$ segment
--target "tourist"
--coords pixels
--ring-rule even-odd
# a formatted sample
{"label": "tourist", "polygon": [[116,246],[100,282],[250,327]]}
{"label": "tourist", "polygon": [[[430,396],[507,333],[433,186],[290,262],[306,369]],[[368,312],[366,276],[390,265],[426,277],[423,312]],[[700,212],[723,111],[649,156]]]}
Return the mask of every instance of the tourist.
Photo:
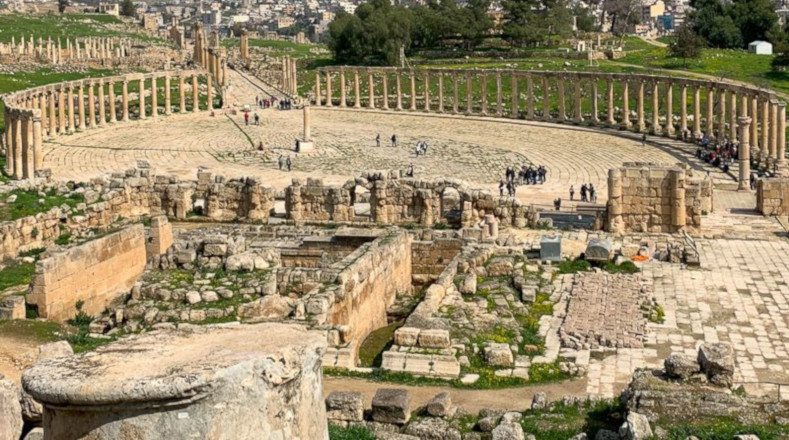
{"label": "tourist", "polygon": [[407,170],[407,177],[413,177],[414,175],[414,168],[413,163],[410,163]]}
{"label": "tourist", "polygon": [[379,132],[376,136],[375,140],[376,142],[376,147],[380,147],[380,134]]}
{"label": "tourist", "polygon": [[256,95],[255,100],[255,106],[258,107],[259,105],[260,99],[259,101],[259,96]]}
{"label": "tourist", "polygon": [[283,167],[285,161],[283,156],[284,155],[280,154],[278,160],[279,170],[281,171]]}
{"label": "tourist", "polygon": [[504,180],[500,180],[499,188],[500,194],[500,196],[503,196],[506,185]]}
{"label": "tourist", "polygon": [[587,188],[586,184],[582,184],[580,191],[581,198],[581,202],[587,202]]}
{"label": "tourist", "polygon": [[569,190],[570,198],[571,202],[572,201],[574,200],[574,196],[575,192],[574,187],[572,184]]}
{"label": "tourist", "polygon": [[289,155],[286,160],[286,163],[288,171],[290,172],[292,168],[292,161]]}
{"label": "tourist", "polygon": [[265,151],[265,149],[264,145],[262,141],[260,141],[258,146],[258,150],[261,151]]}
{"label": "tourist", "polygon": [[756,177],[754,173],[751,173],[750,176],[750,189],[753,190],[755,189],[756,181]]}
{"label": "tourist", "polygon": [[415,153],[416,157],[418,157],[420,153],[420,144],[418,141],[417,144],[415,146]]}
{"label": "tourist", "polygon": [[392,147],[396,147],[397,143],[397,139],[395,134],[394,133],[391,137],[391,141]]}
{"label": "tourist", "polygon": [[426,141],[423,141],[423,155],[425,155],[427,153],[428,145]]}
{"label": "tourist", "polygon": [[259,126],[260,124],[260,118],[258,114],[256,112],[254,115],[254,122],[256,126]]}
{"label": "tourist", "polygon": [[645,146],[647,138],[647,136],[645,132],[642,136],[641,140],[642,146]]}
{"label": "tourist", "polygon": [[589,201],[593,203],[596,203],[597,199],[596,191],[593,185],[593,184],[590,183],[588,188],[589,196]]}
{"label": "tourist", "polygon": [[248,126],[249,124],[249,114],[250,113],[246,112],[244,114],[245,125]]}
{"label": "tourist", "polygon": [[554,207],[556,211],[559,211],[561,208],[561,198],[557,198],[555,199],[554,200]]}
{"label": "tourist", "polygon": [[506,186],[507,187],[508,195],[512,197],[513,195],[514,197],[515,191],[514,186],[512,181],[509,181]]}

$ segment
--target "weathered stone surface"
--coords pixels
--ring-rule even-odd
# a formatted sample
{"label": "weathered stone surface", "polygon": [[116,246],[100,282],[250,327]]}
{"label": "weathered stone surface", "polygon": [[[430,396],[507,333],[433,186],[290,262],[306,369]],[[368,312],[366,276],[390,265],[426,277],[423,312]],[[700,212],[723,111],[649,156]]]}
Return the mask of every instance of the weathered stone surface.
{"label": "weathered stone surface", "polygon": [[597,433],[595,437],[595,440],[621,440],[620,435],[616,432],[608,430],[602,429],[597,432]]}
{"label": "weathered stone surface", "polygon": [[420,333],[420,329],[411,327],[401,327],[396,330],[394,334],[394,344],[400,346],[413,346],[417,345],[418,338]]}
{"label": "weathered stone surface", "polygon": [[24,437],[24,440],[44,440],[44,432],[42,428],[38,427],[31,429],[31,431]]}
{"label": "weathered stone surface", "polygon": [[333,391],[326,399],[326,407],[327,417],[329,420],[344,421],[363,421],[364,405],[362,393],[354,392],[347,392]]}
{"label": "weathered stone surface", "polygon": [[653,434],[649,424],[648,418],[644,415],[629,410],[625,421],[619,429],[619,435],[624,440],[647,440],[651,438]]}
{"label": "weathered stone surface", "polygon": [[450,416],[453,408],[452,407],[451,397],[449,392],[442,392],[435,396],[427,403],[426,408],[427,413],[434,417],[445,417]]}
{"label": "weathered stone surface", "polygon": [[23,424],[22,415],[22,411],[19,401],[19,389],[11,382],[0,377],[0,440],[18,440],[21,436]]}
{"label": "weathered stone surface", "polygon": [[461,440],[461,435],[457,429],[450,427],[448,422],[441,418],[425,418],[410,423],[405,429],[404,433],[408,435],[412,435],[422,440]]}
{"label": "weathered stone surface", "polygon": [[[25,390],[44,405],[45,433],[50,438],[90,438],[98,440],[125,438],[123,433],[131,432],[139,440],[200,438],[204,439],[293,438],[327,439],[325,404],[321,396],[320,364],[326,343],[325,335],[309,332],[298,326],[277,324],[192,327],[169,331],[161,330],[120,340],[87,353],[40,362],[24,373],[22,381]],[[180,407],[177,411],[170,410],[175,403]],[[141,406],[148,408],[143,413],[137,409]]]}
{"label": "weathered stone surface", "polygon": [[488,364],[492,366],[512,366],[514,362],[513,354],[508,344],[504,343],[491,343],[484,348],[485,359]]}
{"label": "weathered stone surface", "polygon": [[477,276],[473,273],[469,273],[464,277],[459,289],[462,294],[468,295],[472,295],[476,293],[477,287]]}
{"label": "weathered stone surface", "polygon": [[268,320],[280,320],[288,316],[293,310],[295,301],[287,297],[275,295],[270,295],[245,304],[238,305],[238,316],[241,320],[253,322]]}
{"label": "weathered stone surface", "polygon": [[384,389],[377,390],[372,401],[372,417],[374,421],[385,423],[404,424],[410,420],[410,410],[411,400],[410,393],[404,389]]}
{"label": "weathered stone surface", "polygon": [[420,331],[418,339],[418,346],[426,348],[448,348],[450,345],[450,340],[449,331],[437,329],[426,329]]}
{"label": "weathered stone surface", "polygon": [[538,392],[533,395],[531,406],[531,409],[535,410],[536,409],[544,409],[548,407],[549,403],[547,400],[546,394],[543,392]]}
{"label": "weathered stone surface", "polygon": [[511,257],[494,257],[487,266],[488,276],[494,277],[499,276],[509,276],[512,272],[514,265],[514,259]]}
{"label": "weathered stone surface", "polygon": [[666,373],[669,377],[685,380],[700,371],[700,367],[697,360],[681,353],[673,353],[663,361]]}
{"label": "weathered stone surface", "polygon": [[491,439],[494,440],[525,440],[525,437],[523,429],[520,424],[514,423],[501,423],[500,425],[493,429]]}
{"label": "weathered stone surface", "polygon": [[731,387],[733,382],[734,368],[734,353],[730,344],[724,343],[704,343],[700,345],[698,353],[698,362],[701,367],[701,371],[706,374],[711,383],[722,386]]}
{"label": "weathered stone surface", "polygon": [[25,319],[26,315],[25,300],[23,296],[9,296],[0,300],[0,320],[20,320]]}

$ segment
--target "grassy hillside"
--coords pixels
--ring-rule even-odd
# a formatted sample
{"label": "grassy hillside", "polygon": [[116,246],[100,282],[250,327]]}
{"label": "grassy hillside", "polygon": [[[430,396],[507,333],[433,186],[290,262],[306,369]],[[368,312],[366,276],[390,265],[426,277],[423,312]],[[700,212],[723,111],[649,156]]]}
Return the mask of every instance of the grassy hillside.
{"label": "grassy hillside", "polygon": [[40,37],[44,39],[71,38],[92,36],[111,37],[125,36],[144,39],[152,39],[141,30],[137,30],[133,27],[129,27],[116,17],[104,14],[48,14],[39,16],[15,14],[0,15],[0,42],[10,42],[14,37],[18,43],[21,36],[28,38],[32,35],[36,40]]}

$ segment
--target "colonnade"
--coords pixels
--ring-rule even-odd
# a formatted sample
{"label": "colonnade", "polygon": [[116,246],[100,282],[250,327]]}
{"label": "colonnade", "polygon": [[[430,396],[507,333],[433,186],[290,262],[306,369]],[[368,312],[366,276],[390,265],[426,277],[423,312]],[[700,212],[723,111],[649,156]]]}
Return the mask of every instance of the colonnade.
{"label": "colonnade", "polygon": [[[54,137],[94,128],[100,128],[132,120],[139,120],[177,113],[184,114],[213,109],[213,80],[210,74],[202,71],[182,71],[138,74],[80,80],[48,85],[16,92],[2,97],[5,108],[6,173],[16,179],[32,178],[42,165],[41,147],[44,136]],[[130,85],[136,89],[136,102],[131,100]],[[173,100],[172,91],[178,92],[178,97]],[[201,98],[207,101],[201,109]],[[201,83],[205,84],[205,89],[201,89]]]}
{"label": "colonnade", "polygon": [[298,95],[298,85],[297,62],[296,60],[289,57],[284,57],[281,59],[282,65],[282,86],[285,92],[294,95]]}
{"label": "colonnade", "polygon": [[225,51],[218,44],[218,37],[214,44],[210,48],[204,33],[202,24],[199,21],[194,28],[194,45],[193,60],[195,64],[209,71],[209,72],[215,80],[218,87],[223,88],[228,85],[227,62],[227,57]]}
{"label": "colonnade", "polygon": [[133,43],[131,39],[112,37],[85,37],[73,39],[66,39],[64,44],[59,37],[55,42],[50,38],[44,39],[40,37],[36,40],[32,35],[27,40],[23,35],[19,42],[13,37],[11,43],[0,43],[0,55],[25,55],[34,56],[53,64],[61,64],[67,60],[104,60],[121,58],[127,56]]}
{"label": "colonnade", "polygon": [[[730,139],[748,145],[749,151],[739,156],[753,158],[762,167],[772,170],[785,167],[786,103],[778,100],[773,92],[760,88],[699,80],[664,77],[650,75],[552,72],[532,72],[512,70],[362,68],[349,67],[328,67],[317,70],[314,94],[314,105],[490,116],[611,127],[687,140],[706,134],[714,140]],[[748,173],[748,163],[740,167]]]}

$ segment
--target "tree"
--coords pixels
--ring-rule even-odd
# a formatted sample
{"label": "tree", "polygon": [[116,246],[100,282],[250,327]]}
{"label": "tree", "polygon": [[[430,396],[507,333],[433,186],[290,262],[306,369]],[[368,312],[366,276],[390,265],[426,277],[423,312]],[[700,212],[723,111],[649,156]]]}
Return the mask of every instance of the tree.
{"label": "tree", "polygon": [[729,10],[729,14],[732,18],[734,22],[740,30],[744,44],[757,40],[769,40],[768,35],[776,26],[778,22],[778,18],[771,0],[735,0]]}
{"label": "tree", "polygon": [[136,14],[136,9],[132,0],[123,0],[120,4],[120,15],[128,17],[134,17]]}
{"label": "tree", "polygon": [[627,33],[632,26],[640,23],[641,17],[641,2],[632,0],[604,0],[603,5],[603,11],[606,15],[611,17],[611,32],[616,35],[623,35]]}
{"label": "tree", "polygon": [[691,25],[684,24],[678,29],[677,29],[675,37],[669,46],[669,55],[673,57],[682,58],[683,62],[683,66],[686,66],[688,59],[698,58],[701,54],[701,50],[704,45],[704,40],[695,33]]}
{"label": "tree", "polygon": [[573,8],[572,14],[576,17],[576,25],[579,31],[586,32],[593,32],[596,28],[596,20],[594,16],[588,7],[584,7],[578,4]]}
{"label": "tree", "polygon": [[69,0],[58,0],[58,10],[60,14],[63,14],[68,6],[69,6]]}

